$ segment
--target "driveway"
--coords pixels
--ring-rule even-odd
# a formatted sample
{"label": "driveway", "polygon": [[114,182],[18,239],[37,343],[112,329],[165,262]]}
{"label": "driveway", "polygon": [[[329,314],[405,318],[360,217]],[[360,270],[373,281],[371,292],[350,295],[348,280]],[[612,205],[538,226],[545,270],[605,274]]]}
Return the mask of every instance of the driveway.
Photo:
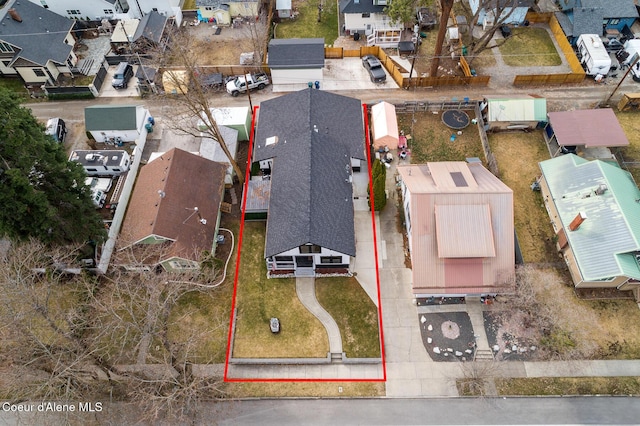
{"label": "driveway", "polygon": [[[109,66],[105,80],[102,87],[100,91],[99,97],[129,97],[138,98],[139,96],[136,88],[137,84],[137,80],[134,76],[129,80],[127,89],[115,89],[111,86],[111,82],[117,65]],[[137,71],[138,65],[133,65],[133,75],[135,75]]]}
{"label": "driveway", "polygon": [[[326,59],[323,71],[323,80],[321,84],[320,89],[332,91],[353,90],[399,89],[399,87],[385,69],[387,77],[386,82],[382,83],[374,83],[370,81],[368,71],[363,67],[361,58],[351,57],[340,59]],[[273,85],[273,92],[288,92],[300,90],[307,88],[308,84],[306,82],[297,84]]]}

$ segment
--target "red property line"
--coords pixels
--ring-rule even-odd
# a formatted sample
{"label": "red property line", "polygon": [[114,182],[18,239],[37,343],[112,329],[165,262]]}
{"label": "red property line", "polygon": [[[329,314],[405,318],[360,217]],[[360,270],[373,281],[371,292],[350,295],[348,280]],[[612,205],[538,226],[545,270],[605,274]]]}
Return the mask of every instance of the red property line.
{"label": "red property line", "polygon": [[376,284],[378,292],[378,311],[383,379],[360,379],[356,378],[346,379],[337,378],[333,379],[327,378],[230,378],[228,374],[233,332],[233,326],[235,319],[235,311],[243,233],[244,229],[246,202],[251,166],[251,158],[254,141],[254,132],[258,106],[254,107],[251,129],[250,139],[242,205],[242,211],[238,243],[237,257],[229,328],[224,373],[224,382],[382,382],[386,381],[386,365],[384,345],[384,336],[382,318],[377,242],[377,237],[375,221],[375,213],[373,201],[373,192],[371,158],[369,146],[370,141],[369,134],[369,126],[366,103],[363,106],[365,141],[365,149],[367,160],[367,167],[369,178],[369,186],[373,235]]}

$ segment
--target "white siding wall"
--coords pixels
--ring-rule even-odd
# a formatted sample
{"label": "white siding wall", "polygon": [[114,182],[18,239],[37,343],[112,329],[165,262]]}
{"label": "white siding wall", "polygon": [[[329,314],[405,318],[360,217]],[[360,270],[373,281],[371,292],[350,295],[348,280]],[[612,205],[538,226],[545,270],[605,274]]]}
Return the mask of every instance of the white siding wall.
{"label": "white siding wall", "polygon": [[12,60],[9,58],[4,59],[0,60],[0,72],[4,75],[16,75],[18,74],[16,70],[14,68],[8,67],[5,66],[3,61],[8,61]]}
{"label": "white siding wall", "polygon": [[[113,10],[114,14],[116,11],[114,5],[105,0],[84,0],[80,1],[76,0],[43,0],[48,7],[48,10],[64,17],[73,17],[84,20],[88,17],[92,19],[108,17],[112,16],[104,14],[104,10]],[[43,6],[42,1],[40,0],[27,0],[39,6]],[[67,10],[72,10],[79,11],[80,15],[71,15],[67,13]],[[135,5],[131,5],[131,9],[133,9]]]}
{"label": "white siding wall", "polygon": [[[294,264],[295,262],[295,256],[312,256],[313,258],[314,266],[320,264],[328,266],[332,264],[321,264],[321,257],[330,256],[339,256],[343,259],[340,264],[346,265],[350,265],[350,256],[345,254],[322,247],[321,249],[321,253],[307,253],[301,254],[299,248],[297,247],[293,249],[277,255],[280,256],[290,256],[294,257]],[[269,267],[269,261],[268,263],[268,269]]]}
{"label": "white siding wall", "polygon": [[323,72],[322,67],[318,69],[271,69],[272,83],[275,84],[296,84],[319,81],[322,83],[323,77]]}
{"label": "white siding wall", "polygon": [[[37,67],[17,67],[16,69],[18,73],[23,79],[27,84],[39,84],[37,83],[43,84],[49,80],[49,76],[46,73],[45,68]],[[39,69],[45,72],[45,76],[41,77],[36,75],[32,69]],[[56,75],[54,73],[54,78]]]}
{"label": "white siding wall", "polygon": [[122,137],[123,141],[128,142],[135,141],[141,134],[136,130],[130,130],[126,131],[118,130],[116,131],[91,131],[92,135],[97,142],[105,142],[108,138],[113,137]]}
{"label": "white siding wall", "polygon": [[368,18],[363,18],[362,14],[348,13],[344,15],[345,19],[345,29],[351,31],[364,31],[368,29],[371,29],[376,26],[389,26],[390,22],[389,18],[384,14],[371,13]]}

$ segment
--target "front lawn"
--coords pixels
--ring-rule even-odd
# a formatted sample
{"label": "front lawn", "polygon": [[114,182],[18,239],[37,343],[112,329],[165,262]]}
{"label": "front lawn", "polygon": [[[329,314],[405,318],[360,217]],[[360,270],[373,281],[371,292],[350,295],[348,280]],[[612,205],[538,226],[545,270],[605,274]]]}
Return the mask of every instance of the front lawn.
{"label": "front lawn", "polygon": [[499,47],[503,59],[506,65],[518,67],[547,66],[561,65],[562,61],[548,32],[544,28],[524,27],[512,28],[512,34],[503,45]]}
{"label": "front lawn", "polygon": [[[296,294],[295,279],[266,279],[267,272],[264,257],[266,226],[265,222],[245,222],[239,276],[237,287],[237,315],[233,351],[233,356],[237,358],[325,358],[330,349],[326,331],[322,325],[300,302]],[[279,334],[272,334],[269,325],[270,317],[280,318],[281,330]]]}
{"label": "front lawn", "polygon": [[330,278],[321,278],[315,280],[317,298],[320,303],[335,320],[339,326],[342,338],[343,350],[348,358],[377,358],[381,357],[377,308],[355,278],[351,277],[332,277]]}
{"label": "front lawn", "polygon": [[323,1],[323,10],[321,16],[321,22],[318,22],[318,3],[308,0],[292,1],[292,7],[300,13],[295,19],[284,19],[275,26],[275,33],[274,38],[324,38],[325,44],[332,45],[338,36],[338,14],[336,1]]}
{"label": "front lawn", "polygon": [[18,78],[1,77],[0,80],[0,88],[5,89],[11,92],[15,93],[20,96],[21,99],[26,100],[30,99],[29,93],[24,86],[23,82]]}

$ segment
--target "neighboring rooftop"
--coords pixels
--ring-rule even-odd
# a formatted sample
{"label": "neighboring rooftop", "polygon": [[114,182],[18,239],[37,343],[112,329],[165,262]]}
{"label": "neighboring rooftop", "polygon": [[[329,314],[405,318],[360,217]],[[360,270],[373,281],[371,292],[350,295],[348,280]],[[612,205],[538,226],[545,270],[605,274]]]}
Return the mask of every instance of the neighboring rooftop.
{"label": "neighboring rooftop", "polygon": [[124,156],[128,156],[127,151],[119,150],[73,150],[70,156],[70,161],[75,161],[86,167],[94,166],[99,164],[103,166],[116,167],[120,165]]}
{"label": "neighboring rooftop", "polygon": [[[21,59],[37,65],[44,66],[49,59],[60,64],[65,64],[74,46],[65,43],[65,39],[74,26],[76,22],[59,15],[29,1],[9,0],[0,10],[0,40],[11,44],[19,48],[20,52],[15,56],[9,66],[13,65]],[[14,18],[8,13],[11,8],[15,11]]]}
{"label": "neighboring rooftop", "polygon": [[[636,256],[640,254],[640,191],[630,174],[616,166],[599,160],[589,161],[572,154],[568,154],[538,163],[547,183],[561,222],[584,281],[595,281],[623,275],[640,280],[640,270]],[[586,213],[586,220],[574,231],[569,231],[569,225],[580,212]]]}
{"label": "neighboring rooftop", "polygon": [[629,142],[612,109],[608,108],[596,109],[553,112],[548,113],[549,122],[556,136],[559,146],[585,146],[586,148],[597,147],[611,147],[628,146]]}
{"label": "neighboring rooftop", "polygon": [[137,110],[138,106],[104,105],[93,105],[85,108],[85,127],[87,131],[127,130],[133,130],[138,128],[137,121]]}
{"label": "neighboring rooftop", "polygon": [[141,38],[144,38],[155,43],[159,43],[163,35],[167,20],[167,18],[156,11],[151,11],[151,12],[143,16],[133,36],[133,41],[137,41]]}
{"label": "neighboring rooftop", "polygon": [[203,250],[211,250],[213,246],[220,203],[222,199],[226,166],[206,159],[179,149],[174,148],[142,167],[138,176],[125,217],[121,234],[123,239],[122,247],[141,242],[148,237],[157,236],[171,241],[171,246],[164,258],[168,259],[174,256],[197,261]]}
{"label": "neighboring rooftop", "polygon": [[283,68],[322,68],[324,65],[325,54],[324,49],[324,38],[294,38],[292,39],[273,39],[269,42],[268,55],[268,61],[269,67],[274,69]]}

